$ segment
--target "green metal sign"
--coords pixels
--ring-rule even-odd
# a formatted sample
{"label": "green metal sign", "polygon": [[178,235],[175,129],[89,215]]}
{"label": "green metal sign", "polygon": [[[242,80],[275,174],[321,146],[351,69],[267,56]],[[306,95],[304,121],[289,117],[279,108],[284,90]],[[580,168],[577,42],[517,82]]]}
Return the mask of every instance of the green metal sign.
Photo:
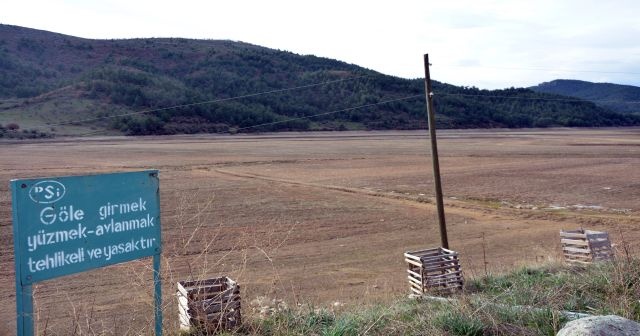
{"label": "green metal sign", "polygon": [[154,278],[156,286],[156,322],[161,324],[160,305],[159,256],[161,252],[161,238],[158,170],[97,175],[11,180],[12,197],[18,319],[18,334],[33,334],[31,317],[32,311],[31,285],[36,282],[150,256],[154,256]]}

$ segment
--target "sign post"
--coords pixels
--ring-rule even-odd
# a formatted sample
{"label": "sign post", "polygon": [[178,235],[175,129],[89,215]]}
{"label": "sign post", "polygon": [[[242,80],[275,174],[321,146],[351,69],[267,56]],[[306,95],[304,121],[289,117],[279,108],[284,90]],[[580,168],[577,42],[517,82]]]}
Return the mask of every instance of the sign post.
{"label": "sign post", "polygon": [[16,284],[17,335],[34,335],[32,285],[40,281],[146,257],[153,256],[156,335],[162,335],[161,287],[160,278],[161,237],[158,170],[150,170],[138,172],[31,179],[11,180]]}

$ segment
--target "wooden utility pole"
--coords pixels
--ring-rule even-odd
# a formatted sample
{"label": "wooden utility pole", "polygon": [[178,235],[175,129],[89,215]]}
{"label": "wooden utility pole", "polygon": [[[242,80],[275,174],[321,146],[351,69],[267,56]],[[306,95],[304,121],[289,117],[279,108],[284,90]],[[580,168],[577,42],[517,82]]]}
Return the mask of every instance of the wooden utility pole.
{"label": "wooden utility pole", "polygon": [[433,104],[433,95],[430,76],[428,54],[424,54],[425,80],[425,90],[428,120],[431,148],[434,180],[435,184],[435,193],[438,216],[441,240],[442,248],[450,249],[449,248],[443,201],[443,196],[441,183],[436,134],[435,114]]}

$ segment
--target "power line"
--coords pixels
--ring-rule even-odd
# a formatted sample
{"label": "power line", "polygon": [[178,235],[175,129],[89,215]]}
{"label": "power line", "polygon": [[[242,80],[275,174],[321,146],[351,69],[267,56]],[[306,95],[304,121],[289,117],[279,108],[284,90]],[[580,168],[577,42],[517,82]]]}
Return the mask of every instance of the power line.
{"label": "power line", "polygon": [[297,120],[307,119],[319,116],[334,114],[348,111],[370,107],[389,103],[399,101],[407,100],[419,97],[424,97],[424,94],[416,94],[418,95],[413,95],[399,98],[391,99],[379,102],[356,106],[343,109],[306,116],[294,118],[278,121],[260,124],[246,127],[236,128],[235,131],[238,131],[247,129],[273,125],[283,123],[289,122]]}
{"label": "power line", "polygon": [[497,98],[505,99],[524,100],[556,101],[565,102],[588,102],[597,103],[595,102],[604,103],[623,103],[636,104],[640,103],[640,101],[633,101],[611,100],[599,100],[577,99],[552,98],[530,97],[519,97],[496,95],[468,94],[456,93],[442,93],[438,94],[436,91],[435,96],[451,96],[474,97]]}
{"label": "power line", "polygon": [[31,127],[35,129],[66,125],[114,118],[135,115],[164,111],[173,109],[189,107],[223,102],[253,97],[270,94],[280,93],[331,84],[346,81],[376,76],[377,75],[362,75],[360,76],[352,77],[329,81],[315,83],[293,87],[260,92],[231,97],[191,103],[172,106],[154,109],[132,112],[123,113],[114,115],[76,120]]}
{"label": "power line", "polygon": [[[413,99],[419,97],[424,97],[424,94],[418,94],[414,95],[380,101],[380,102],[366,104],[352,107],[326,112],[300,117],[292,118],[271,122],[254,125],[245,127],[235,128],[232,130],[236,132],[242,130],[272,125],[285,123],[298,120],[309,119],[315,117],[334,114],[354,110],[386,104],[393,102],[408,100]],[[108,130],[101,130],[82,134],[78,136],[84,136],[108,132]],[[227,132],[217,132],[218,134]]]}
{"label": "power line", "polygon": [[[242,95],[205,101],[176,105],[172,106],[117,114],[105,116],[60,122],[32,127],[34,129],[74,124],[121,117],[151,113],[201,105],[217,103],[253,97],[270,94],[280,93],[336,83],[346,81],[354,80],[376,76],[378,74],[371,74],[309,84]],[[517,100],[533,100],[546,101],[569,102],[619,103],[624,104],[638,104],[640,101],[604,100],[571,99],[561,98],[519,97],[496,95],[471,94],[457,93],[435,93],[440,96],[451,96],[489,98],[495,98]],[[411,99],[422,95],[414,95],[395,99],[387,100],[375,103],[368,104],[306,116],[293,118],[233,129],[236,131],[290,122],[293,121],[338,113],[358,109],[384,104],[396,101]],[[559,71],[559,70],[536,68],[520,68],[494,67],[496,68],[530,70],[538,70]],[[107,130],[100,130],[79,135],[84,136],[107,132]],[[585,72],[600,72],[598,71],[582,71]],[[446,66],[456,66],[454,65],[443,65]]]}
{"label": "power line", "polygon": [[[386,100],[374,103],[367,104],[326,112],[300,117],[292,118],[233,129],[235,132],[253,128],[285,123],[298,120],[309,119],[315,117],[334,114],[364,108],[380,105],[398,101],[402,101],[425,96],[422,94],[417,94],[408,96]],[[456,93],[436,93],[435,96],[458,96],[467,97],[490,98],[495,98],[517,100],[529,100],[567,102],[600,102],[629,103],[638,104],[640,101],[597,100],[574,99],[552,98],[528,97],[519,97],[496,95],[468,94]],[[110,130],[98,130],[96,131],[81,134],[77,136],[86,136],[108,132]],[[263,94],[267,94],[267,92],[222,99],[216,101],[221,101],[235,99],[239,99],[242,97],[253,96]],[[137,114],[154,112],[159,110],[149,110],[147,111],[133,112]],[[302,87],[295,88],[275,90],[273,91],[280,92],[295,89]],[[55,124],[57,125],[81,122],[87,120],[81,120],[65,123]],[[322,82],[324,83],[308,84],[312,86],[322,85],[331,82]],[[188,105],[204,104],[208,102],[201,102],[199,103],[185,104]],[[365,77],[370,77],[371,75],[350,78],[353,79]],[[178,106],[170,107],[163,109],[178,108]],[[219,134],[227,132],[216,132]],[[49,127],[54,125],[46,125]]]}
{"label": "power line", "polygon": [[[640,75],[640,73],[636,72],[611,71],[589,70],[582,70],[560,69],[547,68],[527,67],[506,67],[494,66],[472,65],[445,65],[447,64],[439,66],[446,67],[471,68],[487,68],[491,69],[514,70],[536,71],[557,72],[582,73],[588,73],[611,74],[621,74],[636,75]],[[438,66],[437,64],[434,66]]]}

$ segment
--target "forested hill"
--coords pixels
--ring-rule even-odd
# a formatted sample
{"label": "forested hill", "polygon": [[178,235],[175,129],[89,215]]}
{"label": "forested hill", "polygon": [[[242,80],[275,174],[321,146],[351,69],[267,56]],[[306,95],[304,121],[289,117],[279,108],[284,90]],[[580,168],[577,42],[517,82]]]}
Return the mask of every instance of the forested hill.
{"label": "forested hill", "polygon": [[[234,41],[161,38],[117,40],[91,40],[15,26],[0,25],[0,125],[0,136],[8,134],[7,128],[35,129],[39,132],[66,134],[100,133],[137,135],[212,132],[304,130],[383,129],[413,129],[426,127],[422,79],[409,80],[385,75],[355,65],[316,56],[306,56]],[[640,125],[640,116],[623,115],[587,102],[564,101],[561,96],[535,92],[529,89],[482,90],[434,82],[437,119],[440,128],[531,127],[564,126],[617,126]],[[381,102],[405,97],[411,98],[375,105]],[[308,85],[330,81],[334,82],[315,86]],[[249,97],[219,101],[245,95]],[[348,109],[369,104],[366,108]],[[277,91],[301,86],[295,90]],[[259,96],[252,94],[273,91]],[[162,109],[148,114],[141,112]]]}
{"label": "forested hill", "polygon": [[632,113],[640,115],[640,87],[628,85],[623,85],[608,83],[596,83],[584,81],[561,79],[543,83],[530,88],[536,92],[557,94],[575,97],[595,102],[597,104],[615,111],[625,113]]}

